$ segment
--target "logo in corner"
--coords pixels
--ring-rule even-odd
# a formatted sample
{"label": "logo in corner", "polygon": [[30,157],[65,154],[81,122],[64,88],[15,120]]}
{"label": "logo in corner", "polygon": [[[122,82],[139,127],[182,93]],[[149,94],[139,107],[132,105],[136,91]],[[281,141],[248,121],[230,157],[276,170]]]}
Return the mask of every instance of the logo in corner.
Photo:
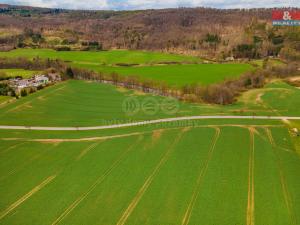
{"label": "logo in corner", "polygon": [[272,22],[273,26],[300,26],[300,10],[273,10],[272,13]]}

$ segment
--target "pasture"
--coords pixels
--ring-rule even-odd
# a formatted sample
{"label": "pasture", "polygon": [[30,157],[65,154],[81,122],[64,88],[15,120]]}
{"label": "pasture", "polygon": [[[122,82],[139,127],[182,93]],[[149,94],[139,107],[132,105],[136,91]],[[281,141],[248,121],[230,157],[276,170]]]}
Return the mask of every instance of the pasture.
{"label": "pasture", "polygon": [[42,71],[36,71],[20,69],[0,69],[0,74],[5,74],[7,78],[8,77],[17,77],[17,76],[21,77],[25,79],[30,78],[34,75],[38,74]]}
{"label": "pasture", "polygon": [[[130,123],[158,119],[188,116],[231,115],[300,116],[300,89],[278,80],[269,83],[263,88],[244,92],[233,105],[192,104],[160,96],[156,96],[101,83],[79,80],[67,80],[45,88],[20,99],[0,95],[0,153],[0,225],[57,225],[64,224],[77,225],[88,224],[111,225],[235,225],[300,225],[300,138],[294,128],[300,129],[300,123],[295,121],[244,119],[215,119],[180,121],[110,129],[61,131],[47,130],[32,130],[29,126],[72,127],[95,126]],[[50,58],[62,60],[72,66],[109,74],[115,72],[123,76],[136,76],[143,80],[151,80],[178,87],[190,84],[207,85],[238,78],[242,74],[264,65],[263,60],[256,60],[248,63],[204,64],[203,60],[197,57],[142,51],[115,50],[98,52],[72,51],[65,52],[46,49],[18,49],[8,52],[0,52],[0,57]],[[39,72],[16,69],[0,70],[10,77],[19,76],[27,78]],[[29,130],[5,129],[4,125],[28,126]],[[269,59],[269,65],[279,65],[284,62]],[[5,32],[0,30],[0,36],[6,36]]]}
{"label": "pasture", "polygon": [[167,54],[156,52],[120,50],[101,51],[97,52],[89,51],[57,51],[49,49],[17,49],[7,52],[0,52],[0,57],[23,57],[31,59],[37,57],[55,59],[60,59],[64,61],[79,63],[84,63],[92,65],[109,65],[111,66],[119,63],[132,64],[152,64],[170,62],[186,62],[195,63],[200,61],[200,59],[196,57],[186,56],[171,54]]}
{"label": "pasture", "polygon": [[[300,90],[296,88],[281,82],[272,83],[264,88],[252,90],[243,94],[235,104],[226,106],[202,104],[191,104],[171,99],[171,103],[168,102],[168,98],[141,93],[104,84],[74,80],[70,80],[47,88],[8,104],[0,105],[0,124],[5,125],[48,126],[86,126],[105,125],[121,123],[128,123],[134,121],[196,115],[265,115],[282,116],[286,115],[295,116],[299,115],[299,102]],[[129,100],[128,105],[123,104]],[[3,102],[8,98],[3,97]],[[173,112],[172,107],[176,107]]]}
{"label": "pasture", "polygon": [[[0,130],[0,225],[81,224],[119,224],[138,225],[177,224],[181,225],[194,224],[248,224],[298,224],[300,207],[300,175],[299,138],[291,135],[289,126],[280,121],[248,120],[223,120],[187,121],[183,123],[164,123],[152,125],[104,130],[80,131],[42,131]],[[178,102],[180,111],[171,115],[162,110],[166,98],[148,95],[103,84],[82,81],[70,80],[47,88],[8,104],[0,105],[0,125],[53,126],[94,126],[170,117],[193,115],[233,115],[257,113],[263,115],[298,115],[297,106],[300,90],[281,82],[273,82],[264,89],[253,90],[244,94],[235,105],[227,106],[219,106]],[[132,115],[127,115],[123,110],[123,102],[133,98],[143,105],[143,109]],[[158,103],[159,108],[153,115],[153,101]],[[283,110],[286,106],[290,109],[290,113]],[[280,100],[292,101],[287,103]]]}
{"label": "pasture", "polygon": [[250,109],[257,109],[258,111],[252,111],[256,113],[261,110],[267,112],[267,111],[271,114],[279,116],[286,115],[292,116],[296,116],[300,115],[300,107],[299,109],[300,101],[300,91],[299,87],[295,87],[281,81],[275,81],[268,84],[263,88],[259,89],[254,89],[244,93],[238,100],[237,105],[241,105],[245,110]]}
{"label": "pasture", "polygon": [[73,63],[74,67],[75,66],[109,74],[114,72],[126,76],[136,76],[142,79],[152,80],[158,82],[163,82],[169,85],[174,86],[180,87],[189,84],[195,84],[206,85],[221,82],[227,79],[236,79],[242,74],[253,69],[249,64],[202,64],[180,65],[171,65],[149,66],[123,67],[110,67],[106,66],[90,65],[77,63]]}
{"label": "pasture", "polygon": [[12,99],[12,97],[8,96],[0,96],[0,105],[3,104]]}
{"label": "pasture", "polygon": [[[121,75],[132,76],[136,76],[143,80],[144,79],[148,79],[160,82],[164,82],[170,85],[180,87],[189,84],[200,84],[205,85],[224,81],[226,79],[232,79],[237,78],[242,74],[255,68],[248,64],[239,63],[223,64],[201,64],[202,60],[196,57],[143,51],[116,50],[96,52],[72,51],[57,51],[46,49],[18,49],[8,52],[0,52],[0,57],[25,57],[30,59],[35,57],[56,59],[60,59],[71,64],[72,66],[92,70],[109,74],[115,72]],[[168,63],[183,63],[183,65],[171,65]]]}
{"label": "pasture", "polygon": [[[132,128],[123,129],[120,133],[127,136],[90,133],[94,140],[86,140],[79,137],[68,139],[68,132],[61,133],[58,138],[52,139],[46,134],[44,138],[40,138],[30,131],[26,138],[8,139],[1,138],[0,143],[0,184],[0,224],[73,224],[151,224],[255,224],[282,224],[296,224],[300,220],[298,212],[300,208],[299,176],[300,160],[286,128],[280,124],[256,124],[253,120],[252,124],[236,125],[202,125],[191,127],[154,128],[140,127],[138,132]],[[13,132],[10,134],[19,137],[23,132]],[[2,131],[2,137],[6,136],[6,131]]]}
{"label": "pasture", "polygon": [[[0,124],[13,125],[20,124],[24,125],[67,126],[86,126],[103,125],[121,123],[127,123],[133,121],[174,117],[179,116],[196,114],[201,111],[204,115],[206,113],[217,112],[220,106],[198,105],[184,103],[176,100],[171,100],[171,110],[169,114],[168,103],[164,97],[148,95],[137,92],[119,88],[109,85],[91,82],[70,80],[45,89],[18,100],[13,103],[0,106]],[[173,104],[178,110],[172,111]],[[124,105],[128,99],[128,105]]]}

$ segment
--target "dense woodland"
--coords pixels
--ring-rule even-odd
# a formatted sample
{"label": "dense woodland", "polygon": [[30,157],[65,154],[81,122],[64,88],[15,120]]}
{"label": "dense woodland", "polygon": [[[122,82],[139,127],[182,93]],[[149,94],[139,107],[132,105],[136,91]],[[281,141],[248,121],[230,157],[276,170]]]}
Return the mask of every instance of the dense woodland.
{"label": "dense woodland", "polygon": [[135,11],[79,11],[22,7],[16,7],[5,5],[0,5],[0,46],[5,50],[20,47],[45,47],[60,50],[96,50],[116,48],[125,49],[139,49],[154,50],[196,55],[206,58],[225,59],[229,57],[242,58],[260,58],[268,56],[279,56],[288,60],[300,60],[300,27],[272,27],[271,22],[271,15],[272,9],[243,9],[225,10],[206,8],[188,8],[153,10]]}

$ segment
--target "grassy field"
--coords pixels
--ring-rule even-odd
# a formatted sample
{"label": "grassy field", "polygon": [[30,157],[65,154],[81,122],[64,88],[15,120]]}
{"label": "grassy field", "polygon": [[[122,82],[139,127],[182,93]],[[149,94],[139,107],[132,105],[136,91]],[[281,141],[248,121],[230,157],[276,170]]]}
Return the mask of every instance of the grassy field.
{"label": "grassy field", "polygon": [[86,51],[58,51],[47,49],[17,49],[9,52],[0,52],[0,57],[21,57],[32,58],[36,57],[58,59],[78,63],[85,63],[93,65],[114,65],[119,63],[136,64],[152,64],[167,62],[199,62],[201,59],[194,57],[177,55],[173,54],[167,54],[154,52],[140,51],[118,50],[102,51],[98,52]]}
{"label": "grassy field", "polygon": [[[276,59],[268,59],[267,64],[269,66],[277,66],[284,65],[284,62],[280,61],[282,60]],[[256,65],[260,67],[264,66],[263,65],[264,60],[263,59],[259,59],[257,60],[251,60],[250,63]]]}
{"label": "grassy field", "polygon": [[[118,89],[110,85],[95,83],[90,83],[82,81],[67,81],[30,95],[15,102],[10,104],[4,105],[0,108],[0,124],[10,124],[39,125],[43,124],[47,126],[80,126],[100,124],[125,123],[134,120],[143,120],[176,116],[192,114],[202,108],[204,113],[215,109],[214,107],[202,106],[195,106],[175,101],[175,106],[178,105],[179,111],[173,114],[163,110],[164,106],[169,106],[163,97],[147,95],[141,93],[137,93],[123,89]],[[131,113],[130,107],[128,111],[124,103],[128,99],[133,104]]]}
{"label": "grassy field", "polygon": [[[96,52],[86,52],[74,51],[62,52],[46,49],[18,49],[8,52],[0,52],[0,57],[23,57],[32,58],[37,57],[45,58],[60,59],[70,63],[75,67],[84,68],[100,72],[109,73],[116,72],[120,74],[129,76],[132,75],[140,77],[142,79],[151,79],[157,81],[162,81],[170,85],[178,86],[182,86],[186,84],[194,84],[196,83],[205,85],[222,81],[226,79],[236,78],[245,72],[254,69],[250,64],[235,63],[231,64],[199,64],[202,60],[196,57],[151,52],[141,51],[116,50]],[[185,65],[163,65],[168,62],[187,63],[192,63]],[[117,66],[120,64],[136,64],[136,66]]]}
{"label": "grassy field", "polygon": [[[0,124],[5,125],[62,126],[86,126],[103,125],[145,120],[194,115],[271,115],[278,116],[283,115],[296,116],[300,114],[299,108],[300,90],[281,82],[272,83],[265,88],[250,91],[245,93],[235,104],[227,106],[200,104],[190,104],[172,100],[170,105],[166,98],[158,96],[154,96],[118,88],[110,85],[88,82],[71,80],[42,90],[9,104],[0,105]],[[173,104],[175,107],[175,111],[170,108]],[[128,99],[130,105],[124,105]]]}
{"label": "grassy field", "polygon": [[224,126],[162,129],[131,133],[131,128],[127,131],[130,136],[124,137],[117,136],[90,141],[64,139],[64,135],[52,140],[38,139],[33,135],[25,139],[0,140],[0,182],[0,224],[106,224],[208,224],[250,224],[251,220],[258,224],[298,224],[300,205],[299,179],[300,159],[295,150],[286,128],[280,125],[270,127],[266,124],[257,126],[249,124],[241,127]]}
{"label": "grassy field", "polygon": [[[277,112],[268,108],[263,105],[255,104],[251,105],[246,100],[242,100],[236,104],[224,107],[224,106],[200,104],[190,104],[171,99],[171,103],[168,102],[169,99],[163,97],[148,95],[114,87],[114,86],[96,83],[72,80],[44,89],[12,103],[0,106],[0,124],[11,125],[62,126],[88,126],[124,123],[135,121],[193,115],[229,114],[242,115],[252,115],[254,112],[261,115],[277,115]],[[128,101],[130,105],[124,105]],[[300,90],[296,89],[298,95]],[[294,100],[298,99],[296,94]],[[172,110],[174,105],[175,111]]]}
{"label": "grassy field", "polygon": [[[244,224],[253,225],[290,224],[297,225],[300,220],[300,174],[300,144],[299,137],[291,136],[290,129],[292,125],[285,124],[280,121],[248,120],[201,120],[181,123],[170,123],[104,130],[86,131],[40,131],[0,130],[0,224],[20,225],[61,224],[115,224],[120,225],[194,224],[219,225]],[[244,94],[236,104],[227,107],[201,104],[192,104],[175,102],[179,105],[179,111],[174,114],[169,114],[162,110],[166,104],[165,98],[126,90],[103,84],[82,81],[70,80],[47,88],[11,103],[0,106],[0,125],[71,126],[91,126],[188,115],[239,115],[250,115],[254,113],[264,115],[299,115],[298,106],[300,90],[281,82],[276,81],[261,89],[253,90]],[[123,110],[123,103],[127,98],[136,100],[145,108],[133,115],[127,115]],[[159,106],[153,115],[153,102]]]}
{"label": "grassy field", "polygon": [[5,103],[11,99],[13,98],[9,96],[0,96],[0,105]]}
{"label": "grassy field", "polygon": [[[289,121],[216,119],[167,123],[103,130],[69,131],[0,130],[0,225],[84,224],[119,225],[189,225],[274,225],[300,225],[300,140],[291,130],[295,127],[300,128],[300,122]],[[59,127],[97,126],[174,117],[198,115],[249,115],[300,116],[300,89],[280,81],[274,81],[262,88],[249,91],[240,96],[234,104],[225,106],[202,104],[191,104],[159,96],[155,96],[99,83],[75,80],[68,80],[8,103],[9,97],[0,97],[0,125],[48,126]],[[75,66],[107,73],[116,72],[121,75],[135,75],[143,79],[150,79],[178,86],[196,83],[205,85],[235,78],[254,68],[248,64],[201,64],[200,58],[150,52],[120,50],[97,52],[59,52],[43,49],[18,49],[10,52],[0,52],[0,57],[26,57],[59,58]],[[7,74],[29,77],[35,71],[15,70],[4,70]],[[167,66],[168,62],[179,62],[188,64]],[[117,64],[139,64],[127,67]],[[252,62],[262,67],[262,61]]]}
{"label": "grassy field", "polygon": [[[218,111],[221,107],[217,106],[201,105],[196,105],[184,103],[174,100],[175,106],[178,106],[178,111],[172,111],[164,110],[164,108],[168,109],[168,102],[165,102],[166,98],[144,94],[117,88],[113,86],[103,84],[73,80],[61,83],[30,95],[11,104],[0,107],[0,124],[13,124],[34,125],[57,126],[83,126],[99,124],[101,125],[117,123],[124,123],[132,121],[145,120],[196,114],[201,111],[204,114]],[[132,112],[123,105],[126,100],[133,101]]]}
{"label": "grassy field", "polygon": [[40,73],[40,71],[36,71],[20,69],[0,69],[0,73],[2,73],[2,72],[6,74],[6,76],[11,77],[21,76],[22,77],[26,79],[29,78],[33,77],[32,76]]}
{"label": "grassy field", "polygon": [[73,65],[79,67],[93,70],[98,72],[102,72],[109,73],[115,72],[121,75],[125,75],[127,76],[134,75],[143,79],[150,79],[156,81],[162,81],[170,85],[178,86],[182,86],[188,84],[200,84],[204,85],[221,82],[227,79],[238,78],[242,74],[247,71],[254,69],[248,64],[205,64],[183,65],[175,65],[153,66],[127,67],[113,67],[93,65],[82,64],[78,63],[74,63]]}
{"label": "grassy field", "polygon": [[276,116],[285,115],[296,116],[300,115],[300,108],[298,107],[300,103],[300,89],[297,87],[295,87],[281,81],[274,81],[274,82],[267,84],[264,88],[251,90],[243,94],[239,99],[237,104],[241,104],[249,107],[247,108],[257,109],[258,111],[263,109],[267,111],[271,114],[278,115]]}

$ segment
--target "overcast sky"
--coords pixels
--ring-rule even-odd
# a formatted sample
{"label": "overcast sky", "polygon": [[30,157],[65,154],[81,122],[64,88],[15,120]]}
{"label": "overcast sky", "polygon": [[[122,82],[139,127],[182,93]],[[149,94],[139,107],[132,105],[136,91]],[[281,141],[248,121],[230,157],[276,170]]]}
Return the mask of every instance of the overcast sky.
{"label": "overcast sky", "polygon": [[168,8],[185,7],[195,7],[199,6],[219,8],[249,8],[272,7],[300,7],[300,0],[258,0],[254,1],[248,0],[0,0],[0,4],[1,3],[16,5],[25,5],[43,7],[57,8],[78,9],[104,9],[123,10],[146,9]]}

